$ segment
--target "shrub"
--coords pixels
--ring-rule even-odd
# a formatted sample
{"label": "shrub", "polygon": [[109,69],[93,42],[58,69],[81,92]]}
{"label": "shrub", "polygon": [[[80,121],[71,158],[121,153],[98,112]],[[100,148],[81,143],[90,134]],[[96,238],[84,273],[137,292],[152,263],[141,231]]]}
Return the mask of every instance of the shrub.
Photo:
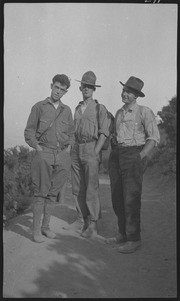
{"label": "shrub", "polygon": [[29,207],[32,199],[32,185],[30,173],[31,158],[34,153],[27,148],[23,146],[17,147],[18,146],[4,150],[4,195],[3,212],[7,219],[16,215],[22,212]]}

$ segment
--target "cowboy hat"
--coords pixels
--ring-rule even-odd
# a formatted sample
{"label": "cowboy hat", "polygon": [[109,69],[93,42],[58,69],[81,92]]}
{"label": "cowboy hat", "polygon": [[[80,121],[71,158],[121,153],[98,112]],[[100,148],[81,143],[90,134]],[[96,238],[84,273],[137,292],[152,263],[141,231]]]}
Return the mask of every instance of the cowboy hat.
{"label": "cowboy hat", "polygon": [[81,81],[79,80],[75,80],[77,81],[83,83],[81,84],[86,84],[91,85],[95,87],[102,87],[99,85],[94,84],[96,83],[96,75],[93,73],[95,72],[89,71],[83,74],[85,75],[82,76],[82,80]]}
{"label": "cowboy hat", "polygon": [[137,94],[138,94],[139,97],[143,97],[146,95],[140,90],[143,88],[144,84],[144,82],[140,79],[133,76],[131,76],[124,85],[120,80],[120,82],[121,84],[126,87],[131,89],[132,90]]}

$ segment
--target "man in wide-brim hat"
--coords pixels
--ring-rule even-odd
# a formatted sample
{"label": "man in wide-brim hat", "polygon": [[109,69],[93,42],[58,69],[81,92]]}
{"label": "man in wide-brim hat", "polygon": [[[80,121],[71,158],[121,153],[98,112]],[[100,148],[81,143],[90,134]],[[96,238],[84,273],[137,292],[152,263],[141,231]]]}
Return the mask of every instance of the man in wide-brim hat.
{"label": "man in wide-brim hat", "polygon": [[[97,235],[97,222],[100,216],[99,186],[99,174],[100,152],[106,138],[109,134],[109,129],[110,121],[105,106],[100,104],[93,98],[93,94],[97,87],[102,87],[96,84],[96,76],[93,71],[88,71],[83,75],[81,80],[76,80],[81,83],[79,88],[82,94],[83,100],[82,102],[81,100],[75,109],[74,119],[75,125],[75,144],[71,154],[72,164],[72,192],[77,204],[77,210],[81,213],[83,220],[81,231],[81,235],[86,238],[89,238]],[[97,118],[97,103],[99,107],[99,121]]]}
{"label": "man in wide-brim hat", "polygon": [[159,132],[154,114],[151,109],[145,106],[141,106],[137,104],[137,98],[145,96],[142,90],[144,83],[141,79],[131,76],[124,85],[121,81],[123,88],[121,95],[124,106],[116,112],[115,118],[113,144],[109,159],[109,172],[111,187],[111,195],[113,208],[118,220],[118,236],[107,239],[105,243],[118,243],[119,245],[118,251],[122,253],[130,253],[136,251],[141,245],[141,237],[140,214],[142,188],[143,174],[147,165],[147,158],[152,149],[159,143],[160,139]]}

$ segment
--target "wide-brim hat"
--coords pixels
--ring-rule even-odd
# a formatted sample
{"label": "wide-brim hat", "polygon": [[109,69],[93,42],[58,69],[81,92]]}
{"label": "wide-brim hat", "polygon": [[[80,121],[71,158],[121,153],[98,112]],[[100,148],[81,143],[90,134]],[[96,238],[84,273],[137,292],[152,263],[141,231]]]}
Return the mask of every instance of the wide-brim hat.
{"label": "wide-brim hat", "polygon": [[101,86],[96,84],[96,75],[93,73],[95,72],[89,71],[85,73],[84,73],[82,77],[82,78],[81,82],[80,80],[75,80],[77,81],[83,83],[81,84],[85,84],[92,85],[94,87],[101,87]]}
{"label": "wide-brim hat", "polygon": [[144,82],[140,79],[136,77],[132,76],[127,80],[128,81],[124,84],[120,81],[121,84],[126,87],[131,89],[133,91],[140,97],[144,97],[146,95],[141,91],[144,85]]}

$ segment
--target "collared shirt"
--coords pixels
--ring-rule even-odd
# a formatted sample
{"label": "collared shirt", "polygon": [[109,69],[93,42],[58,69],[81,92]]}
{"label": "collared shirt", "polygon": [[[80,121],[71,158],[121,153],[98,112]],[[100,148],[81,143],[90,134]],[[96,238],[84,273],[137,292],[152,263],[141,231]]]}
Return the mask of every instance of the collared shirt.
{"label": "collared shirt", "polygon": [[[53,105],[49,97],[42,101],[38,102],[32,107],[31,112],[28,119],[26,127],[24,132],[25,140],[30,147],[36,148],[37,144],[44,145],[48,147],[56,148],[59,147],[63,147],[67,145],[73,145],[75,140],[74,135],[74,129],[75,131],[72,115],[71,109],[66,105],[65,105],[60,101],[57,110]],[[45,134],[41,136],[42,133],[48,128],[51,123],[56,117],[57,116],[57,118],[50,128],[47,130]]]}
{"label": "collared shirt", "polygon": [[151,109],[145,106],[140,106],[136,103],[127,111],[125,111],[124,106],[118,110],[115,116],[115,124],[116,138],[118,143],[122,144],[122,146],[135,146],[144,145],[147,140],[153,140],[158,144],[160,140],[160,136],[155,116]]}
{"label": "collared shirt", "polygon": [[[108,117],[106,108],[102,105],[100,105],[99,114],[98,116],[97,103],[95,100],[92,100],[87,106],[83,113],[82,114],[81,108],[82,102],[79,103],[75,110],[74,118],[75,126],[75,133],[76,139],[80,141],[80,140],[84,139],[89,140],[93,139],[98,140],[99,134],[103,134],[107,137],[109,134],[109,129],[110,121]],[[98,118],[99,115],[99,120]]]}

